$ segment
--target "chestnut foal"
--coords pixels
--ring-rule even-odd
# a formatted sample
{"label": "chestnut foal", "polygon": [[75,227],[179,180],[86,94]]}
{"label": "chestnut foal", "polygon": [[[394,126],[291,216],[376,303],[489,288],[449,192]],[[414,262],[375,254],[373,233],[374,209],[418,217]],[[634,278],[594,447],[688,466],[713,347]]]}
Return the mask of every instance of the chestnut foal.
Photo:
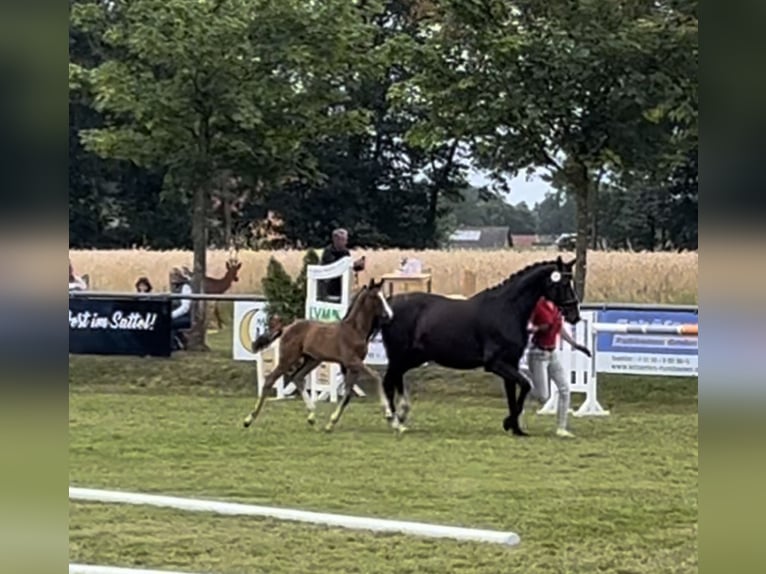
{"label": "chestnut foal", "polygon": [[325,427],[325,431],[331,431],[337,423],[349,402],[359,375],[364,372],[376,380],[382,407],[387,407],[380,376],[364,363],[368,348],[368,340],[375,321],[379,318],[393,319],[393,313],[381,289],[384,281],[377,283],[372,278],[369,284],[358,293],[345,317],[341,321],[331,323],[302,319],[258,337],[253,344],[253,352],[257,352],[269,346],[272,342],[281,337],[279,361],[273,371],[266,377],[261,394],[256,403],[254,409],[245,419],[244,426],[248,427],[253,423],[263,406],[267,393],[281,376],[286,376],[285,383],[294,382],[301,394],[309,412],[308,419],[309,424],[315,424],[315,404],[305,386],[305,377],[323,362],[332,362],[340,365],[344,373],[344,398]]}

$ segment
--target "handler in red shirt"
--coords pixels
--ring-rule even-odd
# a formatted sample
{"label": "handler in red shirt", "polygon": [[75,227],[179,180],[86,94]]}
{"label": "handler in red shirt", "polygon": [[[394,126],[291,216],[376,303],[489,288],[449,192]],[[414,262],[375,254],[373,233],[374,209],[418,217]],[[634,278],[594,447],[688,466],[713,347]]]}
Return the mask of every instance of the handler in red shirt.
{"label": "handler in red shirt", "polygon": [[549,380],[553,380],[558,389],[557,420],[556,436],[569,437],[574,436],[567,428],[570,400],[569,382],[558,357],[558,335],[575,349],[590,357],[591,353],[588,348],[577,343],[563,326],[563,318],[557,306],[553,302],[541,297],[533,311],[530,321],[531,345],[527,356],[531,377],[532,389],[528,396],[545,404],[550,397]]}

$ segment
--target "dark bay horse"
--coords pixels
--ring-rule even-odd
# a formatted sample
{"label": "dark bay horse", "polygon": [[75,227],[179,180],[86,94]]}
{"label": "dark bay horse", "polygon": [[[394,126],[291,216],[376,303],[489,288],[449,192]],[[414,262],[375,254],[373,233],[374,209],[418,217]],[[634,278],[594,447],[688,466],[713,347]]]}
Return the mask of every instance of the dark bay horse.
{"label": "dark bay horse", "polygon": [[[503,428],[521,436],[527,435],[519,426],[519,416],[531,384],[519,371],[519,363],[528,342],[528,320],[541,295],[558,305],[568,323],[575,324],[580,320],[579,303],[572,284],[574,260],[566,264],[559,257],[555,260],[535,263],[511,275],[508,279],[465,300],[451,299],[440,295],[420,292],[395,295],[389,299],[394,318],[379,325],[388,358],[388,364],[383,383],[386,400],[386,415],[393,427],[402,430],[410,408],[408,392],[402,380],[406,372],[427,362],[458,370],[483,369],[502,378],[510,414],[504,419]],[[401,396],[400,413],[395,410],[394,399],[397,392]]]}
{"label": "dark bay horse", "polygon": [[267,393],[281,376],[285,376],[285,383],[294,382],[298,388],[309,411],[308,423],[315,424],[315,405],[305,387],[305,377],[323,362],[333,362],[339,364],[344,375],[344,396],[341,403],[332,415],[324,430],[332,430],[350,401],[358,376],[363,372],[376,380],[382,405],[386,402],[379,375],[364,363],[368,349],[368,340],[374,325],[383,318],[392,319],[393,313],[381,290],[384,281],[377,283],[373,280],[358,292],[343,319],[332,323],[300,319],[284,327],[278,324],[270,332],[258,337],[253,344],[253,352],[259,352],[281,337],[279,360],[273,371],[266,377],[261,394],[253,410],[245,419],[244,427],[250,426],[262,408]]}

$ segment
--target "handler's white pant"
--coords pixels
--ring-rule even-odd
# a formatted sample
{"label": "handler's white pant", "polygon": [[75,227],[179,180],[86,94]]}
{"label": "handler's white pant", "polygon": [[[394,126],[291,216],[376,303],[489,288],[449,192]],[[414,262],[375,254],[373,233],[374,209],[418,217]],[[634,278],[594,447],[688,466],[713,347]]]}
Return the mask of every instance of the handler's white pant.
{"label": "handler's white pant", "polygon": [[558,389],[557,418],[558,428],[565,429],[567,425],[568,414],[570,405],[570,395],[569,382],[562,365],[559,360],[557,351],[547,351],[534,347],[530,347],[527,357],[532,387],[528,396],[538,400],[544,405],[550,398],[550,390],[549,381],[552,380]]}

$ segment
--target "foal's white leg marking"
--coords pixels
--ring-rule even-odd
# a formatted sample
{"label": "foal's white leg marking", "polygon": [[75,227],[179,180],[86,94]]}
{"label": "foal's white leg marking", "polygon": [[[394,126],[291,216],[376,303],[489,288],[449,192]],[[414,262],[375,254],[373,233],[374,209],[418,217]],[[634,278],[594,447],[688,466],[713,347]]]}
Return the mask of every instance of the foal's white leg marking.
{"label": "foal's white leg marking", "polygon": [[398,415],[394,415],[393,419],[390,424],[391,424],[391,428],[401,433],[405,432],[407,429],[403,422],[400,421]]}
{"label": "foal's white leg marking", "polygon": [[394,314],[392,310],[383,293],[379,291],[377,295],[382,303],[385,313],[389,319],[393,318]]}
{"label": "foal's white leg marking", "polygon": [[307,420],[309,424],[313,425],[316,417],[315,410],[315,404],[311,397],[311,394],[303,387],[301,391],[302,396],[306,406],[309,411],[309,416],[308,414]]}
{"label": "foal's white leg marking", "polygon": [[315,409],[315,404],[311,397],[310,393],[304,388],[303,390],[302,388],[302,397],[308,410],[313,412]]}

